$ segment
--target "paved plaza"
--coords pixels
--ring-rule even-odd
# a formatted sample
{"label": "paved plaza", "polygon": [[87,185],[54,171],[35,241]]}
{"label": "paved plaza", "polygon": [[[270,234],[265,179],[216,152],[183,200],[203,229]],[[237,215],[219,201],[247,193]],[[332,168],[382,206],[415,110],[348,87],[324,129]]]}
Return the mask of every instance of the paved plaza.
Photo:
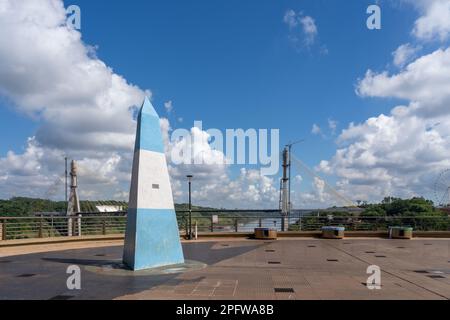
{"label": "paved plaza", "polygon": [[[123,241],[90,243],[81,244],[55,244],[38,246],[36,251],[33,246],[0,248],[0,299],[222,299],[391,299],[450,299],[450,239],[419,239],[409,240],[363,239],[325,240],[319,239],[283,239],[275,241],[263,241],[225,238],[225,239],[183,243],[183,250],[190,267],[174,266],[168,269],[150,272],[136,272],[120,269]],[[81,290],[67,290],[66,281],[69,276],[66,272],[69,265],[78,265],[81,270]],[[369,265],[378,265],[381,269],[381,289],[369,290],[365,284],[369,276],[366,272]]]}

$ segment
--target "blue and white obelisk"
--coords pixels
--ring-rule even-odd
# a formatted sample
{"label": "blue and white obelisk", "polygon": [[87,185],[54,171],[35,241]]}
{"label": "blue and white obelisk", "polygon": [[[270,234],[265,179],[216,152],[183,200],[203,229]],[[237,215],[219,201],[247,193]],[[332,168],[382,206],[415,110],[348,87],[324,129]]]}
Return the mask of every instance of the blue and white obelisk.
{"label": "blue and white obelisk", "polygon": [[146,97],[138,116],[130,193],[123,258],[123,262],[133,270],[138,270],[175,264],[184,263],[184,258],[182,250],[169,177],[159,119],[158,115],[147,97]]}

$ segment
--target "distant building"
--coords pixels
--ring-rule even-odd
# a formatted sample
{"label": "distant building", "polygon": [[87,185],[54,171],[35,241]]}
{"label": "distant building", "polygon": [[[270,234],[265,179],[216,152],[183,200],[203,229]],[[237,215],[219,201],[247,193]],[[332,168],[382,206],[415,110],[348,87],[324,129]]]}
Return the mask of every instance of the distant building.
{"label": "distant building", "polygon": [[123,206],[113,205],[97,205],[95,206],[99,212],[114,212],[123,211]]}

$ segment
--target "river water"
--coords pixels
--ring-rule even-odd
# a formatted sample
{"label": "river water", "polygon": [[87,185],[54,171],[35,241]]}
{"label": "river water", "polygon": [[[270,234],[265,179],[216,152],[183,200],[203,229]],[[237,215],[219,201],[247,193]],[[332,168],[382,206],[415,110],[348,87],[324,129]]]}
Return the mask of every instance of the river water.
{"label": "river water", "polygon": [[[281,231],[282,221],[282,217],[278,218],[272,217],[270,218],[265,218],[261,219],[261,225],[260,227],[259,220],[260,219],[256,219],[242,224],[239,224],[238,228],[238,232],[253,232],[255,228],[261,227],[266,228],[273,228],[277,230],[277,231]],[[296,224],[299,219],[298,215],[297,217],[290,217],[289,220],[289,224],[294,224],[295,222]]]}

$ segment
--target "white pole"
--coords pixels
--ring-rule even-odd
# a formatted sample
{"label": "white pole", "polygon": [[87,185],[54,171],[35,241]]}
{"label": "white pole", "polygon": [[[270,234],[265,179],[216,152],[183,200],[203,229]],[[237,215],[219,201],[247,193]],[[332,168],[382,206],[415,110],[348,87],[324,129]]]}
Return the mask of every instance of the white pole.
{"label": "white pole", "polygon": [[198,236],[198,234],[197,221],[195,223],[195,240],[197,240]]}

